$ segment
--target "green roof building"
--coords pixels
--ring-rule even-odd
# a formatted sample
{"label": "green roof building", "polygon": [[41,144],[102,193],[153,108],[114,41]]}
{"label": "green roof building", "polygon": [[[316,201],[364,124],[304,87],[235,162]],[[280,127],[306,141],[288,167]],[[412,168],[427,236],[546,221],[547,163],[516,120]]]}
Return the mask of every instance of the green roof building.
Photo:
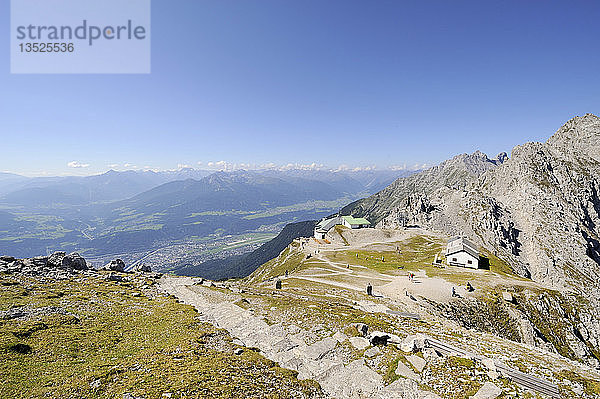
{"label": "green roof building", "polygon": [[367,219],[363,218],[355,218],[351,216],[337,216],[330,218],[321,220],[315,227],[314,238],[324,239],[328,231],[336,225],[342,225],[352,229],[365,228],[370,227],[371,223]]}
{"label": "green roof building", "polygon": [[343,216],[341,217],[342,221],[342,224],[347,227],[354,229],[361,228],[366,228],[371,226],[370,222],[364,218],[357,218],[350,216]]}

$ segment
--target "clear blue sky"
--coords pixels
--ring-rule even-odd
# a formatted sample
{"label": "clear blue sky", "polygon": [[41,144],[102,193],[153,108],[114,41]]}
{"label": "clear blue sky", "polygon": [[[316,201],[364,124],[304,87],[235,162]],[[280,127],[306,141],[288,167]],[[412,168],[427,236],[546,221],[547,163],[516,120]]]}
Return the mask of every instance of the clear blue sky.
{"label": "clear blue sky", "polygon": [[[456,154],[480,149],[493,156],[525,141],[544,140],[570,118],[587,112],[600,113],[600,3],[596,1],[314,1],[152,0],[152,73],[148,75],[11,75],[9,55],[9,0],[1,0],[0,21],[5,37],[0,43],[3,64],[0,75],[0,169],[27,174],[89,173],[106,170],[110,164],[145,166],[164,169],[222,160],[257,164],[320,163],[336,167],[339,163],[355,166],[436,163]],[[87,168],[68,168],[70,161],[91,165]]]}

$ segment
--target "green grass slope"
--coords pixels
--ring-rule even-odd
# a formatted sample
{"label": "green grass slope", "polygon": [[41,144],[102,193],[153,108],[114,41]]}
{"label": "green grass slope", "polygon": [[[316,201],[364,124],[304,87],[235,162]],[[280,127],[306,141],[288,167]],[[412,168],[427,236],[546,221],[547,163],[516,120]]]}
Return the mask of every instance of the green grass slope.
{"label": "green grass slope", "polygon": [[109,282],[102,275],[71,281],[38,281],[25,277],[0,276],[0,312],[19,307],[26,313],[25,317],[8,319],[5,312],[0,316],[0,398],[122,398],[127,392],[135,397],[160,398],[169,393],[175,398],[277,398],[320,397],[320,389],[314,381],[298,381],[294,372],[283,369],[253,350],[245,349],[241,355],[234,354],[236,347],[227,333],[199,320],[197,312],[191,307],[177,303],[173,298],[161,295],[153,288],[154,281],[140,277],[124,283]]}

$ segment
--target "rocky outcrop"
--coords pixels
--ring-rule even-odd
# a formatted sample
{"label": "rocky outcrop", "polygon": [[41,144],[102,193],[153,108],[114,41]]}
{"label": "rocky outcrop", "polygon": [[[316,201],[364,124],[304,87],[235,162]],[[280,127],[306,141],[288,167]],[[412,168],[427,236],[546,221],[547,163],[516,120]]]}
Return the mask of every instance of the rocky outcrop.
{"label": "rocky outcrop", "polygon": [[134,269],[135,272],[149,273],[153,271],[152,270],[150,266],[145,264],[139,264],[141,265],[137,265]]}
{"label": "rocky outcrop", "polygon": [[85,260],[82,256],[77,253],[72,253],[67,255],[65,252],[56,252],[47,258],[47,263],[55,267],[70,268],[77,270],[87,270],[88,268],[87,264]]}
{"label": "rocky outcrop", "polygon": [[125,263],[120,259],[116,259],[111,261],[100,269],[103,270],[114,271],[119,272],[125,272]]}
{"label": "rocky outcrop", "polygon": [[21,274],[31,276],[41,276],[59,279],[66,279],[80,272],[84,272],[88,270],[87,261],[77,253],[66,254],[65,252],[56,252],[48,257],[39,257],[20,259],[8,256],[4,256],[0,257],[0,273],[15,274]]}
{"label": "rocky outcrop", "polygon": [[377,224],[387,217],[386,223],[390,226],[396,225],[403,222],[390,216],[402,216],[406,213],[409,218],[421,214],[430,213],[437,209],[432,204],[433,194],[442,189],[463,190],[470,186],[480,176],[487,171],[492,170],[503,164],[507,159],[506,153],[501,153],[494,159],[490,159],[479,150],[471,154],[462,154],[420,173],[404,178],[398,179],[383,190],[370,197],[351,204],[341,210],[341,214],[348,214],[359,215],[367,218],[373,223]]}

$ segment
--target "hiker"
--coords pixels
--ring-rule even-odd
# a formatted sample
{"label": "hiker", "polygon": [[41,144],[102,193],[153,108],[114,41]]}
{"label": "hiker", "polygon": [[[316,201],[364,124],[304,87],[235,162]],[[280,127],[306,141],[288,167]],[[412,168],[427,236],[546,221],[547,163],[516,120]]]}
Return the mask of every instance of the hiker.
{"label": "hiker", "polygon": [[373,295],[372,292],[372,287],[371,283],[368,283],[367,287],[366,288],[367,295],[371,296]]}
{"label": "hiker", "polygon": [[347,269],[349,269],[349,264],[347,264]]}
{"label": "hiker", "polygon": [[285,270],[285,277],[288,277],[288,270]]}
{"label": "hiker", "polygon": [[456,297],[456,294],[455,287],[452,287],[452,297]]}
{"label": "hiker", "polygon": [[466,287],[468,292],[473,292],[474,290],[473,286],[469,283],[471,282],[467,282],[467,283]]}

